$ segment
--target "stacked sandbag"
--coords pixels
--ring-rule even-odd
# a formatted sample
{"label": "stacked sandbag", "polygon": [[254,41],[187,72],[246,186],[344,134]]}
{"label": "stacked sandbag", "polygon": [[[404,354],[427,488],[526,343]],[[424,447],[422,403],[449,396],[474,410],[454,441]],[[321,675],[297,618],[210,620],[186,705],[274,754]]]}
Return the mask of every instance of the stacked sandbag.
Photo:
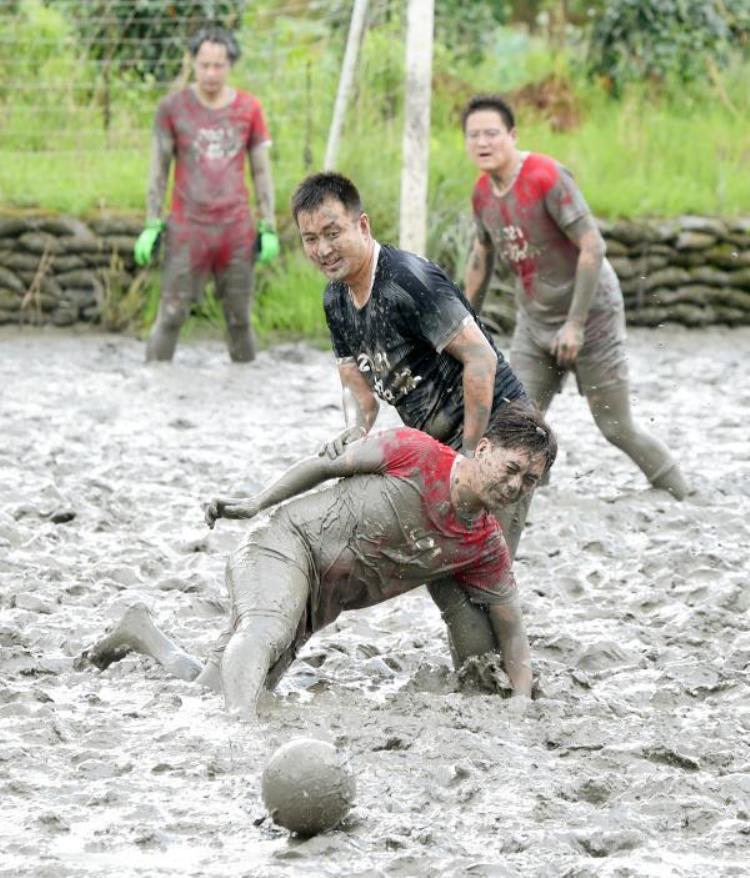
{"label": "stacked sandbag", "polygon": [[726,219],[684,216],[674,220],[602,223],[601,228],[608,246],[608,256],[621,282],[630,324],[652,326],[674,321],[691,327],[712,324],[742,325],[750,323],[750,218]]}
{"label": "stacked sandbag", "polygon": [[[629,324],[655,326],[670,321],[693,327],[711,324],[741,325],[750,323],[750,218],[725,219],[691,216],[673,219],[603,221],[599,223],[608,247],[608,256],[621,281]],[[78,322],[98,322],[115,329],[124,311],[119,306],[138,277],[132,248],[143,224],[138,218],[114,216],[89,220],[37,215],[0,215],[0,323],[69,325]],[[514,326],[513,280],[497,272],[482,313],[491,330],[508,333]],[[471,224],[462,217],[461,236],[469,246]]]}
{"label": "stacked sandbag", "polygon": [[[712,324],[741,325],[750,324],[750,218],[723,219],[692,216],[684,216],[671,220],[601,221],[599,225],[607,245],[607,254],[621,282],[628,321],[631,325],[655,326],[668,322],[697,327]],[[513,281],[500,271],[494,279],[483,312],[486,322],[496,331],[509,332],[514,326]]]}
{"label": "stacked sandbag", "polygon": [[120,217],[102,218],[86,222],[70,217],[0,216],[0,325],[8,323],[67,326],[80,321],[89,322],[99,321],[113,301],[119,300],[132,285],[135,274],[133,247],[142,225],[141,221]]}

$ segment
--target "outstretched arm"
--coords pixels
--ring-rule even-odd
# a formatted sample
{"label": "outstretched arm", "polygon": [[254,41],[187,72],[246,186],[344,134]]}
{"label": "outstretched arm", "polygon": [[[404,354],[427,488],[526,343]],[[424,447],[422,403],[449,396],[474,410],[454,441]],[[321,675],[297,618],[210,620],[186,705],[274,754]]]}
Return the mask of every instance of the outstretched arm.
{"label": "outstretched arm", "polygon": [[532,672],[529,646],[524,627],[521,608],[517,596],[510,603],[498,605],[490,605],[489,610],[490,621],[502,653],[504,667],[513,688],[513,695],[531,697],[532,683]]}
{"label": "outstretched arm", "polygon": [[586,320],[598,286],[602,265],[606,251],[606,245],[591,214],[586,214],[564,229],[565,234],[580,249],[576,271],[573,296],[565,322],[556,335],[551,348],[551,352],[561,366],[568,367],[574,363],[584,342]]}
{"label": "outstretched arm", "polygon": [[270,507],[307,491],[330,479],[358,474],[382,473],[385,467],[384,444],[378,435],[348,445],[342,454],[334,459],[319,455],[306,458],[298,462],[256,495],[250,498],[215,498],[208,504],[205,514],[206,523],[212,529],[217,518],[248,519]]}
{"label": "outstretched arm", "polygon": [[489,421],[493,402],[497,355],[475,321],[471,318],[463,327],[444,350],[463,364],[463,384],[464,406],[463,443],[462,452],[467,456],[473,456],[476,446],[486,431]]}

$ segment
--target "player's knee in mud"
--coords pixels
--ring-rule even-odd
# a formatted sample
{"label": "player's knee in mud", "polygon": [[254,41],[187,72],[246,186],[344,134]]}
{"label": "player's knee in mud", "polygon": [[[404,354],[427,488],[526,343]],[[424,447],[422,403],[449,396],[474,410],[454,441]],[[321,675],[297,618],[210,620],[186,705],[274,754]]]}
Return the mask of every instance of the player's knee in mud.
{"label": "player's knee in mud", "polygon": [[159,317],[159,324],[165,328],[174,329],[179,329],[183,324],[187,318],[188,311],[186,306],[181,301],[173,301],[171,302],[166,302],[161,310]]}

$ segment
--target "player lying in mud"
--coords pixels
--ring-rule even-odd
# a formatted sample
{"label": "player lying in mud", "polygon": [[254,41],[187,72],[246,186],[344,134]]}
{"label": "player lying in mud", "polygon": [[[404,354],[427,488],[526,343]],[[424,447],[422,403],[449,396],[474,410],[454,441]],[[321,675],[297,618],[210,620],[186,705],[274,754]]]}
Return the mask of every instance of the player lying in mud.
{"label": "player lying in mud", "polygon": [[[539,412],[520,401],[502,407],[477,445],[475,458],[467,458],[419,431],[404,427],[372,434],[349,445],[333,460],[324,454],[302,460],[256,496],[248,499],[214,499],[205,510],[209,527],[219,518],[254,519],[244,542],[228,557],[226,580],[232,604],[230,623],[203,664],[184,652],[155,626],[145,605],[130,608],[114,631],[89,650],[88,658],[102,670],[132,650],[150,656],[175,675],[224,693],[227,708],[243,719],[254,719],[257,698],[263,686],[273,687],[307,639],[344,611],[371,606],[426,584],[448,628],[454,660],[459,667],[468,657],[499,650],[515,695],[530,697],[532,682],[530,655],[507,545],[493,513],[532,489],[555,461],[557,440]],[[317,491],[304,493],[326,481],[345,477]]]}

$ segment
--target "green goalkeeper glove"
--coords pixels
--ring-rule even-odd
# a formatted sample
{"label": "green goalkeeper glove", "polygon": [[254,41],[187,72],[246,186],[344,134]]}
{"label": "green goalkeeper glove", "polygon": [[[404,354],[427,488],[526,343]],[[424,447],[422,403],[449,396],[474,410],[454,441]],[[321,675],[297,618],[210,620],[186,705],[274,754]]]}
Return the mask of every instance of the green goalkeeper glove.
{"label": "green goalkeeper glove", "polygon": [[157,247],[162,233],[166,225],[165,221],[159,220],[148,220],[144,229],[139,236],[134,247],[134,256],[137,265],[143,267],[149,264]]}
{"label": "green goalkeeper glove", "polygon": [[261,264],[267,264],[272,262],[278,257],[280,250],[279,237],[269,222],[265,221],[260,221],[258,228],[258,240],[256,245],[257,251],[257,262]]}

